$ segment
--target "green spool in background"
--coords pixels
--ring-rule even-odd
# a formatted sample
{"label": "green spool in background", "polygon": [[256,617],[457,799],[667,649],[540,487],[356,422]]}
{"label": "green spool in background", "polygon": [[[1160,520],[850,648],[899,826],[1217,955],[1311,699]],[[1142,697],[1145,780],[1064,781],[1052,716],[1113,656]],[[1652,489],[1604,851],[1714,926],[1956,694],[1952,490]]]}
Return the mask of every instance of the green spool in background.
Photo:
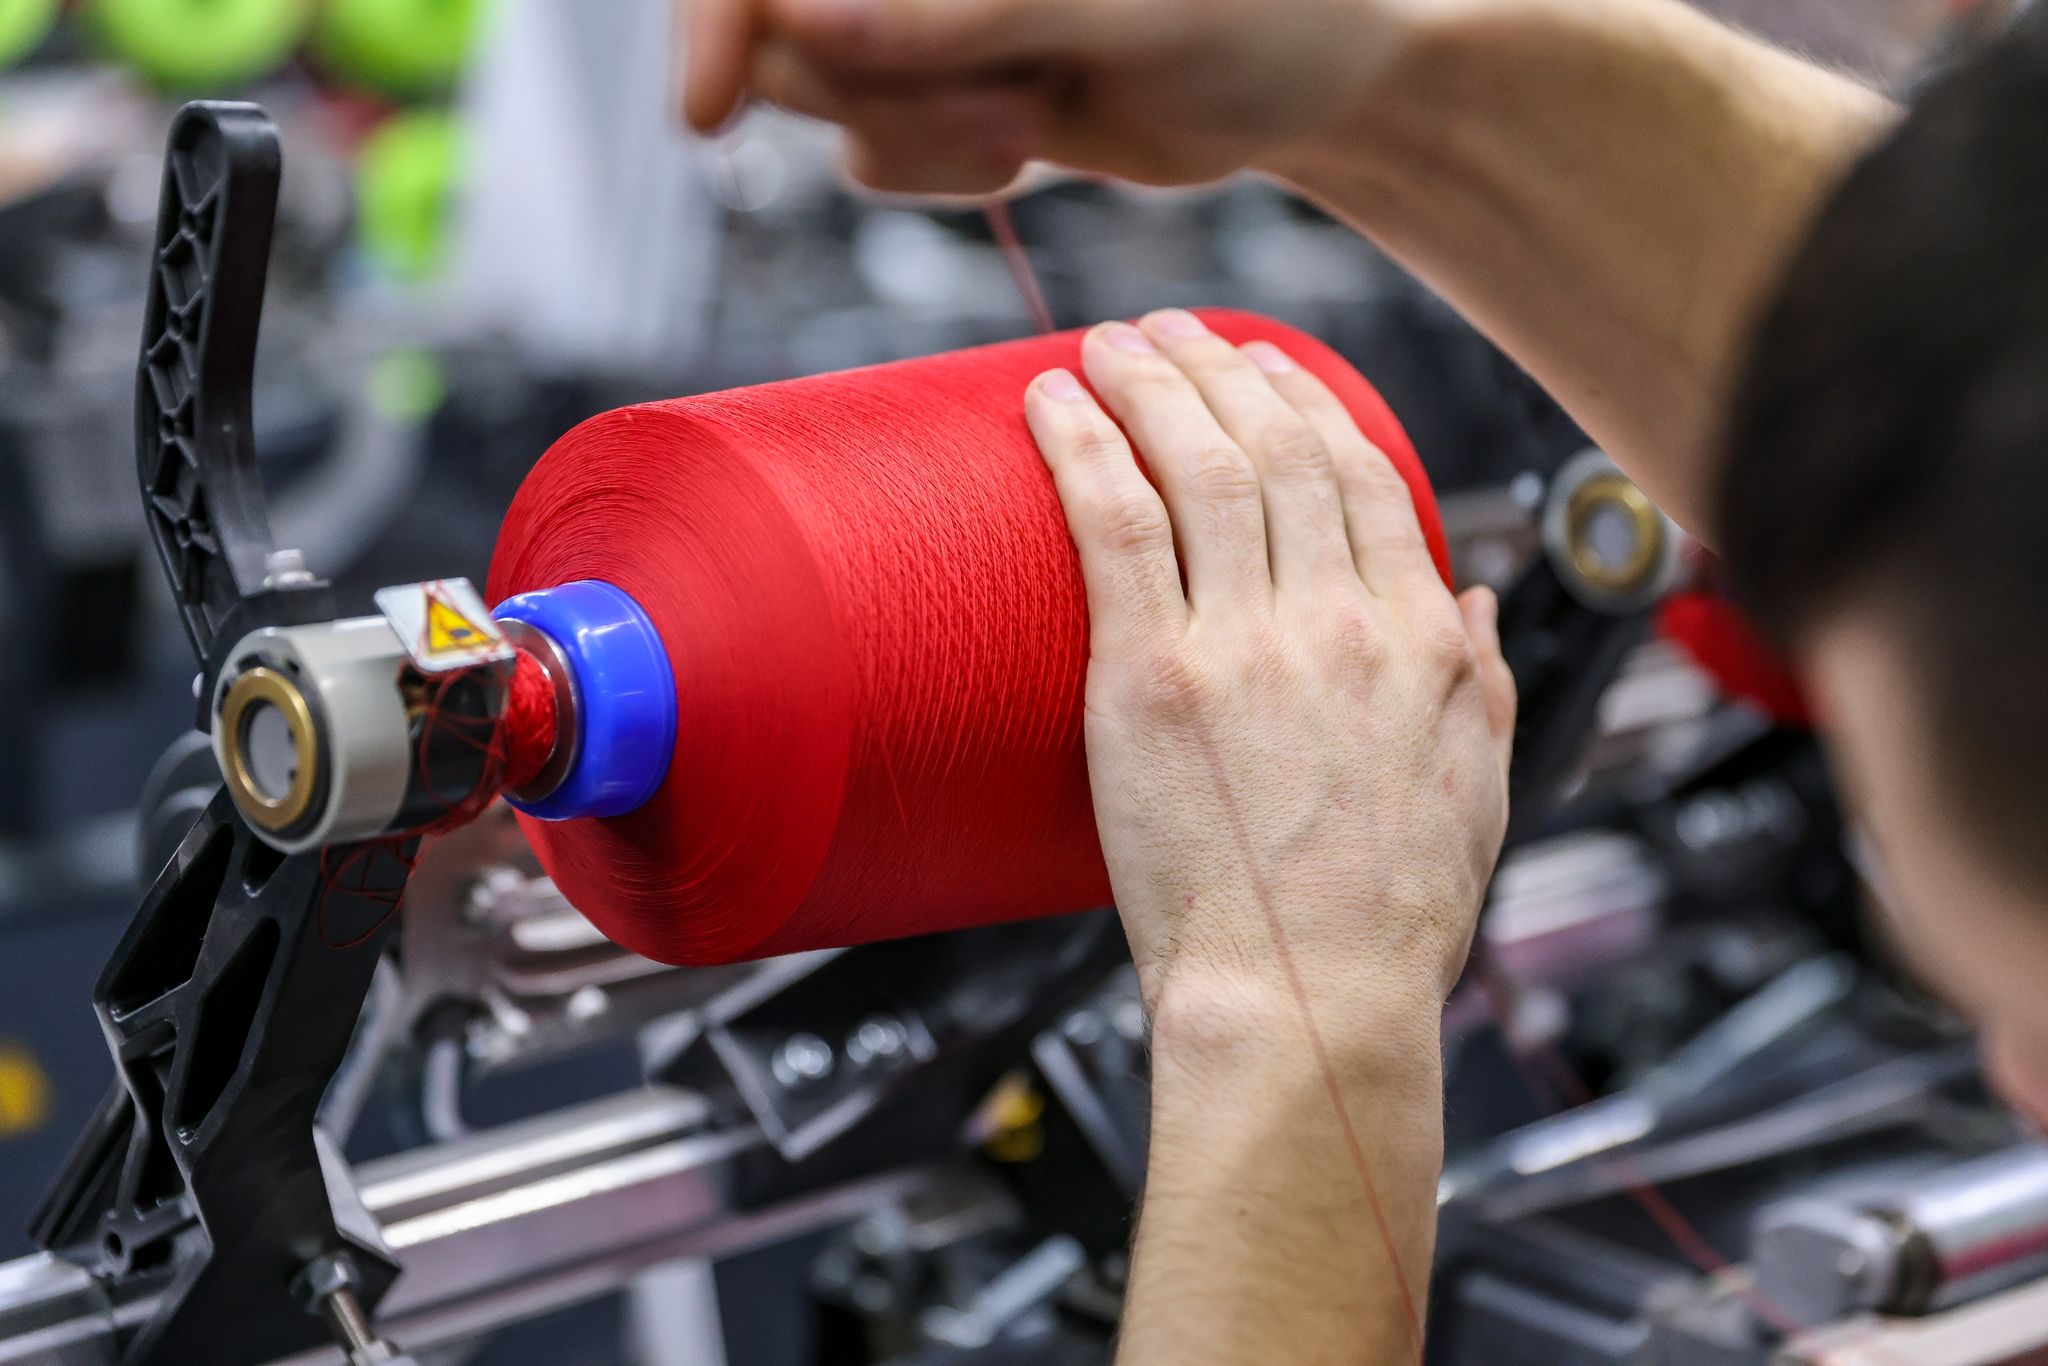
{"label": "green spool in background", "polygon": [[312,18],[310,0],[90,0],[88,14],[103,43],[122,61],[156,84],[177,91],[207,90],[246,84],[279,68],[302,43]]}
{"label": "green spool in background", "polygon": [[459,174],[463,138],[455,119],[442,111],[421,110],[398,114],[385,120],[364,141],[357,156],[358,227],[364,250],[385,272],[415,282],[434,273],[446,250],[451,205]]}
{"label": "green spool in background", "polygon": [[340,77],[397,96],[412,96],[442,91],[456,83],[469,54],[488,0],[326,0],[311,38],[316,59]]}
{"label": "green spool in background", "polygon": [[58,10],[58,0],[0,0],[0,68],[6,67],[28,55],[40,46],[52,28]]}

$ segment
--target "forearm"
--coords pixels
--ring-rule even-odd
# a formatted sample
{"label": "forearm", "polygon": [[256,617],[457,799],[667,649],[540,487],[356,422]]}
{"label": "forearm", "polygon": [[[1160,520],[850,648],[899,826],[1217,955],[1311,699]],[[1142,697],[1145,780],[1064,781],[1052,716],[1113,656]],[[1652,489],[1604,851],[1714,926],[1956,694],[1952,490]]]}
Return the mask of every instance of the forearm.
{"label": "forearm", "polygon": [[1165,992],[1155,1020],[1151,1159],[1118,1355],[1120,1366],[1157,1366],[1192,1361],[1231,1365],[1416,1360],[1419,1315],[1432,1251],[1442,1138],[1437,1000],[1395,1005],[1383,994],[1358,990],[1317,1010],[1329,1077],[1306,1031],[1299,1004],[1287,991],[1240,987],[1230,995]]}
{"label": "forearm", "polygon": [[1473,0],[1425,21],[1338,136],[1271,167],[1360,228],[1449,299],[1547,387],[1593,437],[1687,527],[1710,541],[1718,417],[1751,324],[1826,191],[1895,116],[1890,103],[1860,86],[1718,25],[1673,0]]}

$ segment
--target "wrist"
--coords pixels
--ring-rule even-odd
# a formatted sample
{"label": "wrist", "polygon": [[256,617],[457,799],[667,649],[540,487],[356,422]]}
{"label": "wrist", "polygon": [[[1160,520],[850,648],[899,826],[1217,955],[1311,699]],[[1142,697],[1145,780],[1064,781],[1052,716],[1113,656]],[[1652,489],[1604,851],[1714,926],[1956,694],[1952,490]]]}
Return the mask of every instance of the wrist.
{"label": "wrist", "polygon": [[1167,973],[1151,1003],[1154,1111],[1186,1101],[1205,1106],[1219,1087],[1240,1094],[1248,1086],[1312,1093],[1317,1105],[1328,1105],[1325,1063],[1344,1092],[1367,1089],[1379,1095],[1430,1094],[1440,1087],[1442,993],[1425,972],[1323,974],[1297,988],[1275,964],[1253,970],[1225,971],[1210,967],[1182,967]]}
{"label": "wrist", "polygon": [[[1288,986],[1253,974],[1180,971],[1156,996],[1150,1142],[1143,1204],[1118,1359],[1265,1363],[1279,1342],[1286,1360],[1400,1360],[1418,1349],[1417,1303],[1427,1282],[1442,1158],[1442,1092],[1437,1054],[1437,1004],[1424,993],[1370,993],[1329,1001],[1311,986],[1316,1022],[1329,1046],[1320,1057],[1308,1040],[1297,998]],[[1360,1028],[1367,1016],[1386,1022],[1379,1028]]]}

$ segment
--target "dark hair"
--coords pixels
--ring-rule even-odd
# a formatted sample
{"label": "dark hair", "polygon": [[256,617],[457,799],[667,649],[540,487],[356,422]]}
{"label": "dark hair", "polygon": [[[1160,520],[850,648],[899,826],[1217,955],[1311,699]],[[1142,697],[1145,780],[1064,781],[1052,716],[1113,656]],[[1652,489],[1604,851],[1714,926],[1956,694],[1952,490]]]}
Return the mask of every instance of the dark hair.
{"label": "dark hair", "polygon": [[1737,589],[1769,631],[1793,646],[1843,604],[1881,603],[1891,613],[1919,681],[1921,713],[1936,743],[1944,792],[1994,861],[2048,888],[2048,6],[2041,7],[1984,50],[1932,82],[1894,134],[1857,165],[1823,210],[1762,322],[1731,410],[1718,527]]}

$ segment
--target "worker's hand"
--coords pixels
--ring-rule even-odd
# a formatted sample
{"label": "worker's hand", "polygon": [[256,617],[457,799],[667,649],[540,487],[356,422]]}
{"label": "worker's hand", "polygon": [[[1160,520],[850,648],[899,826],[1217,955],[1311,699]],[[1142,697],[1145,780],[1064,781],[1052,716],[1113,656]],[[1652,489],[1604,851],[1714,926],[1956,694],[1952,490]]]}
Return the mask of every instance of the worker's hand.
{"label": "worker's hand", "polygon": [[[1493,594],[1478,588],[1455,600],[1436,574],[1405,483],[1320,381],[1266,342],[1234,348],[1185,311],[1095,328],[1083,343],[1084,370],[1101,403],[1065,370],[1041,375],[1027,391],[1027,418],[1061,493],[1087,586],[1092,632],[1085,729],[1095,805],[1113,887],[1162,1041],[1178,1000],[1203,1032],[1241,1007],[1254,1019],[1306,989],[1331,1034],[1386,1026],[1386,1004],[1430,1030],[1466,955],[1478,908],[1503,836],[1515,688],[1498,646]],[[1144,452],[1148,482],[1124,433]]]}
{"label": "worker's hand", "polygon": [[1218,178],[1245,167],[1279,168],[1293,152],[1342,127],[1405,37],[1407,0],[848,0],[677,0],[686,53],[686,115],[699,129],[713,129],[752,97],[845,125],[850,172],[876,188],[921,193],[987,193],[1003,188],[1029,159],[1150,183],[1187,183]]}

